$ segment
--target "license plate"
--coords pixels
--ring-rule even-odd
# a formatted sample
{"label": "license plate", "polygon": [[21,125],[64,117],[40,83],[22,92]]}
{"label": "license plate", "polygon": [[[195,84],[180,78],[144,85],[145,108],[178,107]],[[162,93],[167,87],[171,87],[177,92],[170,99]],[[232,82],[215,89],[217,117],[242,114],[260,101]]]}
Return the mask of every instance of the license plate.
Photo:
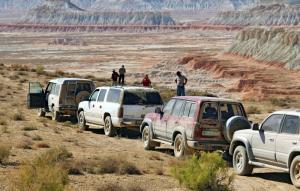
{"label": "license plate", "polygon": [[218,131],[202,131],[202,134],[203,136],[216,137],[220,136],[220,132]]}

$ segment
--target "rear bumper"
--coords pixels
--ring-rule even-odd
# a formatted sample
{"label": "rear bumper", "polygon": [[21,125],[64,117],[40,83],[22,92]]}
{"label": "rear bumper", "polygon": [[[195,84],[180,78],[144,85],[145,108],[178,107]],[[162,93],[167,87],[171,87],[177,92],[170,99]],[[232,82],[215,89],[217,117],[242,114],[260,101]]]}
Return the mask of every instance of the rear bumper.
{"label": "rear bumper", "polygon": [[203,151],[215,151],[220,150],[225,151],[229,150],[230,144],[224,141],[194,141],[188,140],[187,143],[188,147],[192,148],[196,150]]}
{"label": "rear bumper", "polygon": [[59,107],[58,108],[58,112],[64,115],[72,115],[77,116],[77,109],[79,108],[72,106],[61,106]]}
{"label": "rear bumper", "polygon": [[141,119],[117,119],[113,121],[113,125],[116,127],[127,128],[138,128],[138,130],[143,120]]}

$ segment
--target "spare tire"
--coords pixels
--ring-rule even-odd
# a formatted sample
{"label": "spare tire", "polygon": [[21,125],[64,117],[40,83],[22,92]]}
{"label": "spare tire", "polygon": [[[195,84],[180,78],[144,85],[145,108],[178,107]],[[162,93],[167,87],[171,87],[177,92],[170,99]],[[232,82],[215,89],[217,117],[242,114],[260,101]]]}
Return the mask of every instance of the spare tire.
{"label": "spare tire", "polygon": [[75,97],[76,103],[77,104],[78,104],[82,101],[91,94],[87,91],[81,91],[77,93]]}
{"label": "spare tire", "polygon": [[246,129],[250,129],[251,128],[251,124],[250,123],[245,117],[241,116],[233,116],[227,120],[226,125],[224,131],[224,135],[225,139],[230,143],[233,137],[234,132],[240,130]]}

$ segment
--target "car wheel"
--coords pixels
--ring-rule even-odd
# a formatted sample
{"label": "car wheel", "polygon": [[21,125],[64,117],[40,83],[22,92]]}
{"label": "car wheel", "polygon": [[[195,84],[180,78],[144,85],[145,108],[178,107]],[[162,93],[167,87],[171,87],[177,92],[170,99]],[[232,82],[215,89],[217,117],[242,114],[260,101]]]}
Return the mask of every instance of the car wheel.
{"label": "car wheel", "polygon": [[55,121],[60,122],[61,121],[61,117],[60,113],[54,110],[52,112],[52,120]]}
{"label": "car wheel", "polygon": [[174,153],[175,157],[180,158],[184,156],[185,154],[186,148],[187,150],[186,146],[185,141],[182,135],[180,134],[179,134],[175,137],[174,144]]}
{"label": "car wheel", "polygon": [[81,111],[78,116],[78,121],[80,129],[86,131],[84,130],[88,130],[88,126],[86,124],[85,116],[84,115],[84,111]]}
{"label": "car wheel", "polygon": [[249,165],[249,159],[246,150],[247,149],[243,146],[239,146],[234,150],[233,159],[233,167],[235,171],[238,175],[243,175],[241,176],[249,175],[251,174],[253,170],[253,166],[251,165]]}
{"label": "car wheel", "polygon": [[45,117],[46,113],[45,110],[44,112],[42,108],[38,108],[40,109],[37,109],[37,113],[38,117]]}
{"label": "car wheel", "polygon": [[296,188],[300,188],[300,156],[296,156],[293,160],[290,167],[290,177],[293,184]]}
{"label": "car wheel", "polygon": [[113,126],[112,123],[110,115],[109,117],[108,115],[105,119],[104,127],[104,131],[105,135],[111,137],[115,136],[116,132],[116,130]]}
{"label": "car wheel", "polygon": [[147,150],[153,150],[155,149],[155,145],[151,138],[151,136],[149,126],[145,126],[142,133],[142,140],[144,144],[144,149]]}

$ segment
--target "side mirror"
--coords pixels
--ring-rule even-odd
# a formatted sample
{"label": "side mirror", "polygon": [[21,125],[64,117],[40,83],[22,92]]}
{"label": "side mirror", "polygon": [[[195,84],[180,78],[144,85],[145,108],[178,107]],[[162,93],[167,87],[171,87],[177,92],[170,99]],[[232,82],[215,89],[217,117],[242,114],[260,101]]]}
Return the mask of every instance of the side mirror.
{"label": "side mirror", "polygon": [[158,107],[155,109],[155,113],[160,114],[162,114],[162,111],[160,107]]}
{"label": "side mirror", "polygon": [[85,101],[90,101],[90,97],[86,97],[82,100]]}
{"label": "side mirror", "polygon": [[259,131],[259,126],[261,126],[257,123],[253,124],[252,125],[252,130],[257,131]]}

